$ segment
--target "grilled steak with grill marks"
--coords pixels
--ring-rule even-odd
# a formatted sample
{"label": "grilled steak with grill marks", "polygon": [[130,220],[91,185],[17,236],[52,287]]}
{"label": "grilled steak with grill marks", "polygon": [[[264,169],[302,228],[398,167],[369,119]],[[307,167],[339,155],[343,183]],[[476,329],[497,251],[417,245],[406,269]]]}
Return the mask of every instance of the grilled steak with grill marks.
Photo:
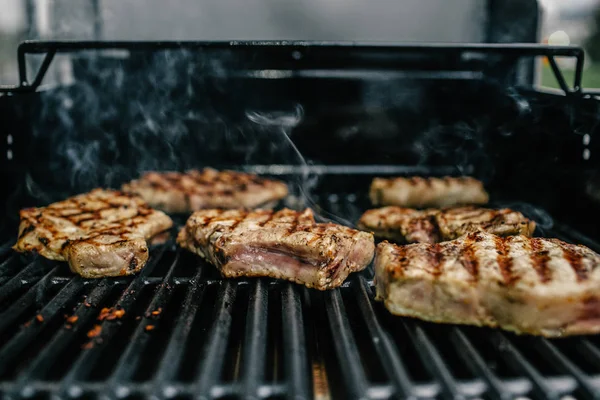
{"label": "grilled steak with grill marks", "polygon": [[257,175],[227,170],[221,172],[211,168],[206,168],[202,170],[191,170],[184,173],[176,172],[147,172],[141,178],[123,185],[122,189],[126,192],[138,194],[153,207],[170,213],[186,213],[202,209],[219,208],[225,209],[246,208],[270,208],[289,193],[286,184],[279,181],[262,178]]}
{"label": "grilled steak with grill marks", "polygon": [[199,255],[217,267],[225,277],[251,276],[255,277],[266,276],[288,280],[321,290],[330,289],[341,285],[350,273],[362,270],[371,262],[375,249],[373,235],[333,223],[316,223],[312,212],[309,208],[301,212],[285,209],[280,211],[264,210],[247,211],[243,210],[212,210],[196,211],[188,220],[185,226],[179,233],[177,241],[182,247]]}
{"label": "grilled steak with grill marks", "polygon": [[401,246],[383,242],[378,245],[375,260],[375,276],[376,298],[384,302],[387,309],[393,314],[420,318],[427,321],[497,327],[516,332],[555,337],[570,335],[600,333],[600,256],[585,246],[569,244],[556,239],[530,238],[522,235],[503,237],[480,231],[468,234],[452,241],[435,244],[420,243]]}
{"label": "grilled steak with grill marks", "polygon": [[380,208],[366,211],[361,217],[358,223],[360,229],[371,231],[378,237],[395,241],[399,243],[413,243],[418,242],[433,243],[455,239],[467,233],[482,230],[502,236],[522,234],[528,236],[532,235],[536,226],[535,222],[524,217],[522,213],[508,209],[500,209],[496,210],[472,206],[419,210],[394,206]]}
{"label": "grilled steak with grill marks", "polygon": [[470,177],[458,177],[430,178],[412,177],[408,178],[402,177],[395,178],[376,178],[372,181],[370,189],[370,199],[374,205],[392,205],[415,208],[436,207],[446,207],[462,205],[480,205],[488,203],[489,197],[483,186],[482,182]]}
{"label": "grilled steak with grill marks", "polygon": [[45,207],[24,209],[19,212],[21,220],[18,241],[12,248],[19,252],[36,252],[49,259],[68,262],[71,270],[86,278],[129,275],[138,272],[147,262],[149,255],[147,240],[171,227],[173,222],[165,213],[151,209],[140,197],[112,190],[95,189],[90,192],[72,197]]}

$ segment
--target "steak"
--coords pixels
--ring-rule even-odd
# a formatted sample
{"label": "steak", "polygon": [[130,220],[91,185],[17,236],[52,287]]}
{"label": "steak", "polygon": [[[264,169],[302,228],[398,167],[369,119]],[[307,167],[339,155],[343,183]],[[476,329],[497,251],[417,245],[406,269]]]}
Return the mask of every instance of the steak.
{"label": "steak", "polygon": [[455,239],[467,233],[483,230],[500,236],[519,235],[532,236],[536,226],[535,222],[524,217],[522,213],[508,209],[490,209],[471,206],[419,210],[394,206],[388,206],[366,211],[361,217],[358,223],[359,229],[371,231],[379,238],[391,240],[401,244],[418,242],[431,243]]}
{"label": "steak", "polygon": [[600,256],[585,246],[569,244],[557,239],[532,238],[522,235],[503,237],[481,231],[470,233],[455,240],[434,244],[421,243],[399,246],[385,241],[378,244],[375,259],[375,273],[376,299],[384,302],[385,306],[392,314],[419,318],[427,321],[495,327],[516,332],[551,337],[600,333]]}
{"label": "steak", "polygon": [[217,267],[223,276],[231,278],[243,276],[254,277],[270,277],[292,281],[314,289],[325,290],[340,286],[350,273],[362,270],[372,261],[375,248],[372,234],[355,230],[344,226],[331,223],[316,223],[311,208],[301,212],[285,209],[279,211],[265,210],[226,210],[214,209],[198,211],[192,214],[178,236],[177,241],[182,247],[200,256]]}
{"label": "steak", "polygon": [[372,181],[370,189],[370,198],[373,205],[391,205],[414,208],[439,207],[448,207],[462,205],[478,205],[487,204],[489,197],[483,186],[482,182],[470,177],[449,177],[437,178],[431,177],[427,178],[417,177],[398,177],[394,178],[376,178]]}
{"label": "steak", "polygon": [[71,270],[86,278],[131,275],[142,269],[149,257],[149,252],[147,240],[172,227],[172,220],[162,212],[151,209],[142,199],[137,196],[113,190],[95,189],[90,192],[72,197],[45,207],[24,209],[20,211],[20,222],[18,239],[13,249],[19,252],[36,252],[48,259],[68,262]]}
{"label": "steak", "polygon": [[210,168],[206,168],[202,170],[191,170],[184,173],[176,172],[146,172],[140,179],[134,180],[122,186],[123,191],[140,195],[150,206],[171,213],[187,213],[203,209],[220,208],[226,209],[247,208],[271,208],[280,200],[288,195],[288,187],[284,182],[263,178],[256,175],[228,170],[220,171]]}

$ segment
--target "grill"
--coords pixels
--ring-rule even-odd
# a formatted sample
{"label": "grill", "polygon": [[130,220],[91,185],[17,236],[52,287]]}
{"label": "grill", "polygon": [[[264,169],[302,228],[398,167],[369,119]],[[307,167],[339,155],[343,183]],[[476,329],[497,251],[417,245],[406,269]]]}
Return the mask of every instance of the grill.
{"label": "grill", "polygon": [[[61,156],[56,143],[65,134],[64,94],[92,87],[102,109],[106,96],[140,89],[144,99],[144,87],[126,79],[116,91],[102,85],[119,78],[114,72],[99,78],[98,72],[123,71],[128,74],[149,63],[148,58],[84,57],[73,63],[76,82],[71,88],[43,88],[43,78],[55,56],[91,50],[167,51],[220,52],[228,77],[264,86],[264,99],[237,102],[218,91],[213,93],[216,104],[244,110],[302,101],[306,115],[296,130],[296,150],[309,156],[314,165],[246,164],[241,168],[298,183],[300,197],[309,195],[312,207],[322,216],[353,222],[370,206],[366,194],[369,181],[376,175],[439,175],[467,173],[486,178],[486,161],[476,157],[460,163],[455,152],[435,154],[424,162],[395,142],[415,142],[408,129],[402,139],[373,138],[380,155],[359,151],[367,142],[348,140],[336,155],[324,134],[321,149],[314,148],[314,126],[350,135],[341,122],[349,111],[341,106],[328,109],[332,119],[315,118],[323,106],[295,85],[291,96],[287,81],[336,89],[364,81],[443,81],[452,93],[435,92],[432,102],[460,96],[456,83],[477,98],[483,91],[492,110],[501,98],[510,100],[508,110],[501,110],[500,117],[512,116],[511,133],[485,143],[499,153],[492,179],[487,179],[496,206],[509,205],[539,222],[540,234],[586,245],[600,253],[597,228],[586,223],[599,212],[596,203],[584,195],[586,185],[594,180],[595,158],[581,159],[581,151],[593,149],[594,141],[580,136],[595,134],[597,101],[580,87],[584,55],[579,48],[526,45],[386,46],[292,43],[229,43],[27,42],[19,50],[21,85],[1,89],[13,95],[0,98],[0,112],[9,129],[11,156],[3,160],[2,175],[18,189],[5,200],[5,244],[0,247],[0,393],[6,398],[370,398],[535,398],[542,399],[597,398],[600,391],[600,339],[594,336],[549,340],[482,328],[433,324],[391,315],[374,297],[372,268],[351,276],[339,289],[323,292],[272,279],[221,279],[214,267],[177,248],[172,238],[152,248],[148,265],[134,277],[88,280],[73,276],[64,264],[12,253],[17,210],[100,184],[108,186],[136,172],[131,156],[107,154],[109,162],[124,165],[114,176],[88,181],[59,175],[51,155]],[[547,56],[564,93],[546,93],[527,88],[531,58]],[[92,137],[101,134],[85,123],[91,112],[84,98],[83,105],[69,104],[69,121]],[[553,57],[575,57],[577,64],[574,86],[569,87]],[[551,144],[514,166],[506,159],[518,149],[540,146],[540,134]],[[29,83],[25,60],[27,54],[45,54],[35,78]],[[212,147],[202,153],[204,163],[219,166],[223,159],[239,161],[240,154],[212,155]],[[354,91],[340,92],[338,99],[354,115],[362,113],[350,99]],[[355,119],[351,123],[367,133],[385,126],[376,121],[363,127]],[[259,128],[268,143],[281,123]],[[274,156],[260,142],[252,144],[268,162]],[[570,192],[568,196],[551,186],[552,178],[560,179]],[[221,68],[199,70],[219,81]],[[384,152],[388,160],[404,159],[408,162],[373,163]],[[525,165],[534,169],[506,180]],[[478,105],[469,103],[463,111],[471,115]],[[283,81],[284,90],[270,84]],[[475,134],[475,143],[488,140]],[[216,124],[208,117],[204,127]],[[207,145],[185,142],[181,146]],[[176,216],[179,227],[185,219]],[[155,151],[150,144],[143,151]]]}
{"label": "grill", "polygon": [[[392,316],[373,299],[372,270],[353,275],[340,289],[321,292],[270,279],[221,280],[213,267],[178,249],[171,241],[152,249],[148,266],[134,278],[87,280],[72,277],[64,265],[36,259],[26,265],[4,245],[2,268],[1,366],[3,395],[16,398],[50,394],[68,398],[97,395],[103,398],[146,397],[169,398],[174,397],[229,398],[241,395],[254,398],[308,398],[312,397],[355,398],[513,398],[519,396],[556,399],[569,394],[579,398],[593,398],[600,389],[600,342],[597,337],[554,340],[518,336],[489,329],[437,325]],[[368,204],[367,199],[333,193],[317,200],[324,209],[354,221]],[[587,244],[599,252],[599,244],[555,222],[545,234]],[[126,310],[122,318],[98,321],[102,307]],[[101,330],[93,340],[86,335],[98,324]],[[65,317],[78,317],[72,323]]]}

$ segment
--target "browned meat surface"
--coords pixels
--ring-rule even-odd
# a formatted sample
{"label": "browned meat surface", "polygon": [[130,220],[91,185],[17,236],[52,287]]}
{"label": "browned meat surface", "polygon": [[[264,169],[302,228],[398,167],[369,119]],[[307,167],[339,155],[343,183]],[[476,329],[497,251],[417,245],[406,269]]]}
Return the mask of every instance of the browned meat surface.
{"label": "browned meat surface", "polygon": [[370,189],[370,197],[373,205],[391,205],[414,208],[439,207],[437,208],[463,205],[480,205],[488,203],[489,197],[483,186],[482,182],[470,177],[423,178],[419,177],[398,177],[396,178],[375,178],[372,182]]}
{"label": "browned meat surface", "polygon": [[358,223],[359,229],[373,232],[376,237],[392,240],[400,244],[421,242],[432,243],[455,239],[467,233],[483,230],[500,236],[519,235],[531,236],[535,229],[536,223],[524,217],[522,213],[508,209],[490,209],[471,206],[419,210],[394,206],[389,206],[366,211],[361,217]]}
{"label": "browned meat surface", "polygon": [[185,213],[203,209],[218,208],[226,209],[245,208],[270,208],[289,193],[286,184],[279,181],[262,178],[256,175],[233,171],[219,171],[209,168],[201,170],[192,170],[184,173],[176,172],[147,172],[141,178],[123,185],[122,189],[126,192],[139,194],[152,207],[173,213]]}
{"label": "browned meat surface", "polygon": [[140,197],[112,190],[96,189],[88,193],[78,195],[45,207],[23,209],[20,213],[21,220],[18,239],[13,248],[19,252],[36,252],[49,259],[68,262],[71,270],[86,278],[129,275],[138,272],[147,262],[149,255],[147,240],[171,227],[173,222],[165,213],[151,209]]}
{"label": "browned meat surface", "polygon": [[520,235],[503,238],[486,232],[474,232],[452,241],[435,244],[420,243],[401,246],[384,242],[378,244],[375,260],[375,276],[376,296],[391,313],[441,323],[450,323],[497,327],[516,332],[552,337],[600,333],[600,256],[587,247],[565,243],[556,239],[532,238]]}
{"label": "browned meat surface", "polygon": [[177,241],[182,247],[199,255],[217,267],[225,277],[251,276],[256,277],[265,276],[292,281],[313,288],[324,290],[340,286],[350,273],[362,270],[371,262],[375,249],[373,235],[343,226],[329,223],[316,223],[312,212],[309,208],[301,212],[285,209],[280,211],[264,210],[247,211],[241,210],[220,210],[214,209],[198,211],[192,214],[185,226],[179,233]]}

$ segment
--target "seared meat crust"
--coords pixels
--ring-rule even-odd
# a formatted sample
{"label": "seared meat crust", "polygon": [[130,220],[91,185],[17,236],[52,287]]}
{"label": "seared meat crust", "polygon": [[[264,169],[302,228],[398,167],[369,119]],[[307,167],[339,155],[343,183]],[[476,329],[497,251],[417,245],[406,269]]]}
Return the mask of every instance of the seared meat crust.
{"label": "seared meat crust", "polygon": [[485,204],[489,201],[489,197],[483,186],[482,182],[471,177],[445,177],[441,178],[431,177],[426,178],[418,177],[397,177],[395,178],[376,178],[372,181],[370,189],[370,198],[373,205],[391,205],[414,208],[437,207],[447,207],[461,205],[480,205]]}
{"label": "seared meat crust", "polygon": [[383,241],[377,247],[375,262],[375,276],[376,296],[392,314],[414,317],[434,322],[496,327],[516,332],[552,337],[600,333],[600,256],[585,246],[569,244],[556,239],[530,238],[522,235],[503,237],[480,231],[471,233],[451,241],[434,244],[421,243],[400,246]]}
{"label": "seared meat crust", "polygon": [[45,207],[24,209],[19,212],[21,220],[18,239],[13,249],[19,252],[36,252],[49,259],[68,262],[71,270],[86,278],[129,275],[138,272],[147,262],[149,255],[147,240],[171,227],[172,220],[162,212],[151,209],[142,199],[137,196],[113,190],[95,189],[90,192],[72,197]]}
{"label": "seared meat crust", "polygon": [[415,243],[419,242],[432,243],[454,239],[471,232],[482,230],[501,236],[518,235],[531,236],[535,229],[536,223],[524,217],[522,213],[508,209],[490,209],[471,206],[419,210],[394,206],[390,206],[366,211],[361,217],[358,223],[359,229],[372,231],[376,237],[392,240],[398,243]]}
{"label": "seared meat crust", "polygon": [[220,171],[210,168],[206,168],[202,170],[191,170],[184,173],[176,172],[147,172],[140,179],[134,180],[122,186],[122,191],[139,194],[150,206],[171,213],[186,213],[202,209],[219,208],[225,209],[246,208],[270,208],[289,193],[286,184],[280,181],[262,178],[257,175],[228,170]]}
{"label": "seared meat crust", "polygon": [[343,226],[329,223],[316,223],[312,212],[309,208],[301,212],[285,209],[279,211],[265,210],[227,210],[214,209],[194,212],[180,232],[177,241],[183,247],[202,257],[217,267],[225,277],[254,276],[265,276],[288,280],[314,288],[322,290],[330,289],[341,285],[350,273],[362,270],[371,262],[375,249],[373,235]]}

